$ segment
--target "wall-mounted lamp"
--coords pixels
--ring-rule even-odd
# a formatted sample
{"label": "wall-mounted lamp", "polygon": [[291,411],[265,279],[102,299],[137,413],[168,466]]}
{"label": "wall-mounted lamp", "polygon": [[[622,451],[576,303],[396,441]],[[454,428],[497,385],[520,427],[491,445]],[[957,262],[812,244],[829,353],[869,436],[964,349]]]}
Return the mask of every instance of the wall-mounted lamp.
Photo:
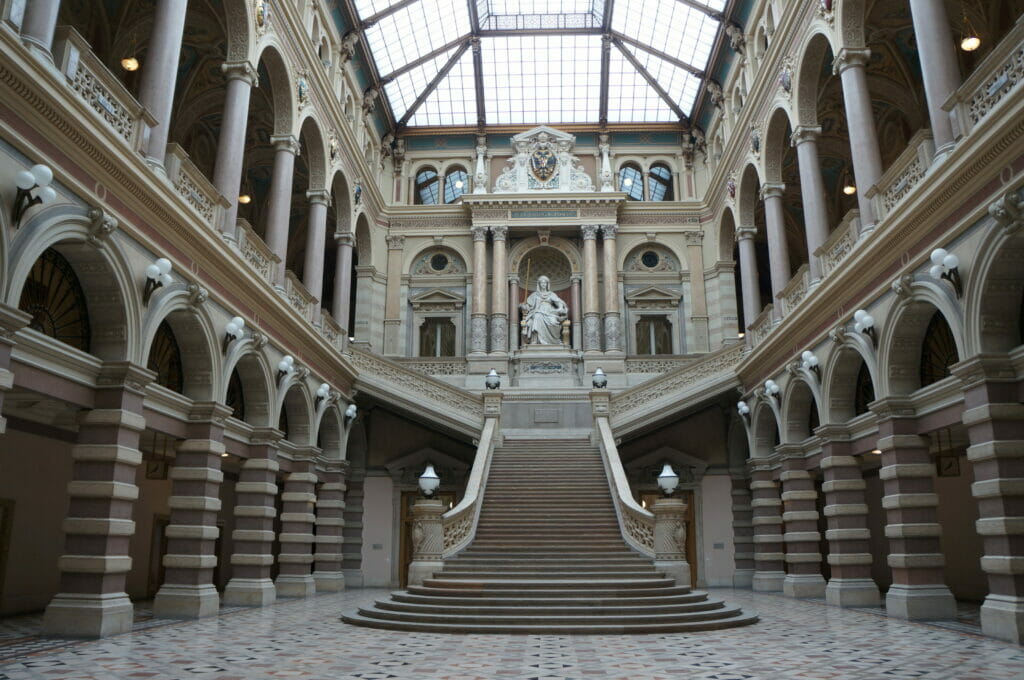
{"label": "wall-mounted lamp", "polygon": [[419,487],[425,498],[431,498],[436,492],[440,483],[440,478],[436,473],[432,464],[428,463],[423,473],[419,478],[418,483]]}
{"label": "wall-mounted lamp", "polygon": [[172,263],[166,258],[161,257],[157,259],[145,269],[146,281],[143,293],[143,304],[147,305],[152,295],[157,288],[168,286],[173,282],[173,278],[170,273],[172,269]]}
{"label": "wall-mounted lamp", "polygon": [[779,400],[779,396],[781,389],[777,383],[771,379],[767,379],[764,384],[764,392],[765,396],[773,398],[777,401]]}
{"label": "wall-mounted lamp", "polygon": [[944,279],[950,281],[958,298],[962,297],[963,289],[962,280],[959,273],[959,261],[958,257],[942,248],[937,248],[932,251],[930,258],[932,263],[928,273],[935,279]]}
{"label": "wall-mounted lamp", "polygon": [[290,355],[286,355],[278,362],[278,373],[277,375],[279,384],[288,374],[289,376],[294,371],[294,358]]}
{"label": "wall-mounted lamp", "polygon": [[492,368],[485,378],[485,385],[488,390],[496,390],[500,388],[501,384],[500,377],[494,368]]}
{"label": "wall-mounted lamp", "polygon": [[739,414],[744,420],[749,421],[750,408],[746,401],[741,400],[737,402],[736,406]]}
{"label": "wall-mounted lamp", "polygon": [[602,368],[597,367],[593,375],[592,382],[594,389],[603,389],[607,387],[608,381],[607,377]]}
{"label": "wall-mounted lamp", "polygon": [[315,405],[318,409],[320,405],[330,394],[330,387],[328,383],[321,383],[317,390],[316,395]]}
{"label": "wall-mounted lamp", "polygon": [[[38,164],[26,171],[21,171],[16,174],[16,181],[17,191],[12,210],[12,223],[15,228],[19,226],[21,217],[26,210],[34,205],[50,203],[56,199],[57,195],[55,190],[50,185],[53,179],[53,172],[47,165]],[[37,189],[35,196],[31,193],[33,189]]]}
{"label": "wall-mounted lamp", "polygon": [[855,324],[854,325],[856,332],[866,334],[871,338],[873,346],[877,346],[877,336],[875,330],[875,319],[866,310],[860,309],[855,312],[854,317]]}
{"label": "wall-mounted lamp", "polygon": [[222,345],[222,352],[226,354],[228,347],[233,340],[242,338],[245,334],[245,320],[238,316],[235,316],[225,324],[225,334]]}
{"label": "wall-mounted lamp", "polygon": [[670,497],[678,486],[679,481],[679,477],[674,471],[669,463],[665,463],[662,470],[657,478],[658,485],[666,497]]}
{"label": "wall-mounted lamp", "polygon": [[801,355],[801,363],[803,368],[812,371],[820,381],[821,376],[819,364],[819,360],[814,353],[806,349]]}
{"label": "wall-mounted lamp", "polygon": [[356,417],[357,413],[357,407],[355,403],[351,403],[346,409],[344,415],[344,423],[347,428],[353,421]]}

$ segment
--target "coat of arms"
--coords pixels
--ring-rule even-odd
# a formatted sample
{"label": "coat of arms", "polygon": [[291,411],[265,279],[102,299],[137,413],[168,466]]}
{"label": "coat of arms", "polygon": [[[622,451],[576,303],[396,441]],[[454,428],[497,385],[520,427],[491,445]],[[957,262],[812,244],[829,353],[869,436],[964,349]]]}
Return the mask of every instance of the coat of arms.
{"label": "coat of arms", "polygon": [[551,149],[542,147],[535,150],[531,156],[530,161],[530,167],[533,174],[540,182],[544,183],[550,180],[555,173],[557,166],[557,157]]}

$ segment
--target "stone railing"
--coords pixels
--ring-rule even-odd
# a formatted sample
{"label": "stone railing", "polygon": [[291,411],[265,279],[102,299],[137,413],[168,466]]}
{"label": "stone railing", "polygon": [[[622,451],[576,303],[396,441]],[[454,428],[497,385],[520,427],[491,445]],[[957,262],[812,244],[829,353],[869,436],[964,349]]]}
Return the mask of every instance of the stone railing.
{"label": "stone railing", "polygon": [[774,305],[767,305],[757,317],[749,324],[746,337],[752,347],[756,346],[766,338],[773,328],[773,319]]}
{"label": "stone railing", "polygon": [[838,268],[841,263],[853,250],[857,242],[860,229],[860,219],[858,210],[851,210],[846,214],[841,222],[830,234],[822,246],[817,249],[814,254],[818,257],[821,269],[821,275],[823,279]]}
{"label": "stone railing", "polygon": [[970,134],[984,119],[1001,106],[1011,106],[1020,99],[1020,90],[1024,81],[1024,17],[1020,17],[1008,35],[1003,38],[945,103],[943,107],[949,114],[954,136],[958,140]]}
{"label": "stone railing", "polygon": [[786,316],[792,312],[802,301],[808,292],[809,284],[809,274],[808,265],[804,263],[796,272],[784,288],[778,293],[776,297],[781,308],[782,316]]}
{"label": "stone railing", "polygon": [[75,29],[69,26],[59,26],[55,32],[53,53],[56,66],[66,77],[71,88],[99,117],[108,128],[134,151],[139,150],[148,134],[149,129],[157,124],[155,119],[130,93],[124,86],[95,55],[88,43]]}
{"label": "stone railing", "polygon": [[620,459],[610,425],[606,416],[596,416],[595,425],[598,443],[609,482],[622,534],[627,543],[640,553],[653,558],[655,554],[654,535],[655,518],[653,514],[640,506],[632,497],[628,480]]}
{"label": "stone railing", "polygon": [[909,141],[907,147],[886,171],[875,185],[869,188],[865,195],[867,199],[871,200],[878,220],[884,219],[924,178],[935,154],[934,140],[930,131],[921,129]]}
{"label": "stone railing", "polygon": [[230,203],[212,184],[194,164],[181,146],[171,142],[167,147],[165,169],[169,180],[175,189],[195,211],[206,224],[215,230],[219,226],[223,211],[230,207]]}
{"label": "stone railing", "polygon": [[443,375],[447,376],[466,375],[468,362],[464,359],[445,357],[434,358],[424,357],[399,358],[398,361],[407,368],[429,375]]}
{"label": "stone railing", "polygon": [[487,416],[480,437],[472,468],[467,482],[465,494],[459,504],[443,515],[443,556],[446,560],[465,548],[473,540],[478,522],[491,461],[497,435],[498,418]]}
{"label": "stone railing", "polygon": [[697,358],[690,356],[651,356],[640,358],[627,358],[626,363],[626,370],[627,374],[663,374],[694,362]]}
{"label": "stone railing", "polygon": [[315,325],[320,334],[336,349],[340,351],[344,351],[347,344],[347,339],[344,335],[343,330],[330,313],[326,310],[321,308],[320,311],[319,321]]}
{"label": "stone railing", "polygon": [[291,306],[305,319],[312,322],[313,318],[313,312],[316,307],[318,300],[308,291],[304,285],[291,270],[286,270],[285,275],[284,296]]}
{"label": "stone railing", "polygon": [[236,223],[236,229],[237,247],[245,259],[270,285],[274,285],[274,279],[277,267],[280,260],[267,246],[246,220],[238,219]]}

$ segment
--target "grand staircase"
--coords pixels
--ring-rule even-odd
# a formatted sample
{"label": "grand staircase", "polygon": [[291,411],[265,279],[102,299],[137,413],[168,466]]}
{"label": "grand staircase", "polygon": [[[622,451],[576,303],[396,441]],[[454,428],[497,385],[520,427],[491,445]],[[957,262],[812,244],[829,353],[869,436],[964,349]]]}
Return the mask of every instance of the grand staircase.
{"label": "grand staircase", "polygon": [[656,570],[651,560],[628,548],[621,535],[599,450],[587,440],[508,441],[494,452],[477,531],[473,542],[424,583],[341,617],[348,623],[395,630],[464,633],[656,633],[707,630],[755,623],[757,616],[678,583]]}

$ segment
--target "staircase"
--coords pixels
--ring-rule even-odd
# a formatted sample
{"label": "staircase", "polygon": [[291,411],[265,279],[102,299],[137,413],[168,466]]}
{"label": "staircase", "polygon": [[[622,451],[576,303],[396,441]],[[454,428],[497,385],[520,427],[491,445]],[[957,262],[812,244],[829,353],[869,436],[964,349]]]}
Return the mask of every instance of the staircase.
{"label": "staircase", "polygon": [[347,623],[395,630],[464,633],[655,633],[696,631],[745,625],[757,621],[757,617],[677,582],[656,570],[651,560],[631,550],[622,539],[599,450],[587,440],[508,441],[494,452],[476,535],[470,546],[453,558],[431,579],[341,618]]}

